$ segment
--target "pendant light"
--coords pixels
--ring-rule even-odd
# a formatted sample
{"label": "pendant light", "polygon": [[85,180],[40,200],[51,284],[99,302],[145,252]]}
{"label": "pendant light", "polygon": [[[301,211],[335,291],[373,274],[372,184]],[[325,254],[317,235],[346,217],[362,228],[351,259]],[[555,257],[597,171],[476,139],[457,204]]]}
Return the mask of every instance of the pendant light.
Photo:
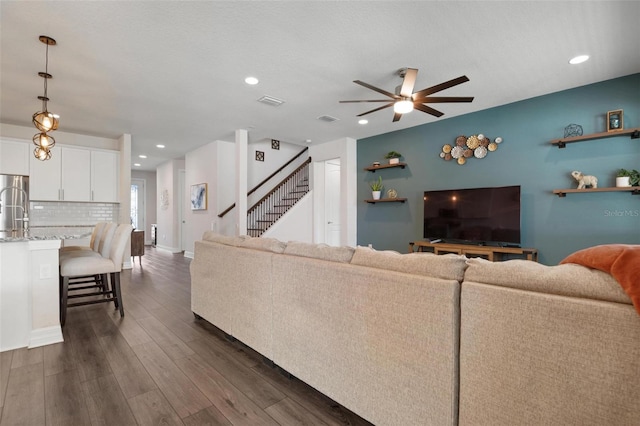
{"label": "pendant light", "polygon": [[46,45],[45,72],[39,72],[38,75],[44,79],[44,95],[38,97],[42,102],[42,110],[33,114],[32,121],[34,125],[41,133],[34,135],[33,142],[36,146],[34,153],[35,157],[43,161],[50,159],[51,157],[50,149],[55,145],[55,139],[46,133],[57,129],[59,125],[59,119],[58,115],[49,112],[47,106],[49,99],[47,95],[47,90],[48,80],[52,78],[52,75],[48,73],[48,49],[50,45],[56,45],[56,40],[48,36],[40,35],[39,40]]}

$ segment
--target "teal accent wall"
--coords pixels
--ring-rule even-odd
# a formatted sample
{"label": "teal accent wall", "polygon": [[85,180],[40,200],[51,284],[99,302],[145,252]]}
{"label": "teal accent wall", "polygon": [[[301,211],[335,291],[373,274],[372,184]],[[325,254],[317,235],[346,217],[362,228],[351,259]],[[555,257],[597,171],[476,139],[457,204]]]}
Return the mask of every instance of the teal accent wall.
{"label": "teal accent wall", "polygon": [[[573,251],[595,245],[613,243],[640,244],[640,196],[627,193],[568,194],[564,199],[552,194],[552,189],[575,188],[578,184],[569,174],[574,170],[597,176],[600,187],[615,187],[615,172],[620,168],[640,170],[640,140],[622,136],[567,145],[563,150],[551,145],[549,141],[563,137],[565,126],[573,123],[582,125],[584,134],[604,132],[606,111],[624,109],[624,129],[640,127],[640,73],[543,96],[377,136],[358,140],[358,214],[358,245],[372,244],[374,248],[407,252],[409,241],[423,240],[423,191],[431,190],[521,185],[521,208],[522,246],[538,248],[540,263],[556,264]],[[471,158],[463,165],[441,159],[439,155],[444,144],[454,144],[458,135],[469,135],[483,133],[492,139],[501,136],[504,141],[495,152],[491,152],[483,159]],[[399,197],[409,198],[406,203],[388,203],[368,204],[363,201],[372,197],[368,183],[381,175],[386,189],[396,189]],[[400,151],[409,167],[386,169],[371,173],[363,170],[375,161],[386,162],[383,156],[390,150]],[[391,120],[392,111],[374,113]],[[439,109],[446,113],[447,107],[445,103]]]}

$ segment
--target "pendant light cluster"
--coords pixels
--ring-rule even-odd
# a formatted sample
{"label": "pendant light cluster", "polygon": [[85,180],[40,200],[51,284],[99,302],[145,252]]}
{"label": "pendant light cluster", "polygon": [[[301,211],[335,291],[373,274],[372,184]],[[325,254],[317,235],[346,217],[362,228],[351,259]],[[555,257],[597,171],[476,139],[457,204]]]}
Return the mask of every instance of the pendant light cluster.
{"label": "pendant light cluster", "polygon": [[40,35],[39,40],[46,45],[46,53],[45,72],[39,72],[38,75],[44,79],[44,96],[37,96],[42,102],[42,111],[36,112],[32,117],[32,121],[34,125],[40,132],[33,136],[33,142],[36,146],[34,152],[34,156],[39,160],[44,161],[51,158],[51,149],[55,144],[55,139],[46,133],[56,130],[59,124],[59,116],[48,111],[47,106],[49,99],[47,96],[47,86],[48,80],[52,78],[52,75],[48,73],[48,49],[50,45],[56,45],[56,40],[48,36]]}

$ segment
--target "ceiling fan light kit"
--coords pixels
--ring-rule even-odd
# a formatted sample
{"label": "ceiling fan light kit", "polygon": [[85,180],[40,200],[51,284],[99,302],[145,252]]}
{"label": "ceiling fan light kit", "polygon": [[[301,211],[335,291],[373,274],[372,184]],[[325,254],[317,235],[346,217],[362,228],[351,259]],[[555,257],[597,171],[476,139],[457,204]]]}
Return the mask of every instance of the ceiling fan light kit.
{"label": "ceiling fan light kit", "polygon": [[415,85],[418,69],[410,68],[403,68],[396,73],[403,78],[402,84],[396,88],[395,93],[387,91],[358,80],[354,80],[355,83],[388,97],[390,99],[362,100],[354,100],[340,101],[340,103],[383,102],[387,104],[357,115],[359,117],[393,106],[394,112],[393,122],[399,121],[402,115],[410,112],[416,109],[436,117],[444,115],[445,114],[427,105],[433,103],[449,103],[472,102],[474,97],[435,97],[430,95],[447,89],[465,82],[469,81],[468,77],[462,76],[416,92],[413,91]]}
{"label": "ceiling fan light kit", "polygon": [[44,35],[40,35],[39,40],[46,45],[45,72],[39,72],[38,75],[44,79],[44,95],[37,98],[42,101],[42,110],[33,114],[32,119],[33,125],[41,132],[33,136],[33,142],[36,146],[34,152],[34,156],[41,161],[45,161],[51,158],[51,154],[50,150],[55,144],[55,139],[46,133],[57,130],[59,125],[59,116],[48,111],[47,106],[49,99],[47,95],[47,86],[48,80],[52,78],[52,75],[48,73],[48,49],[50,45],[57,45],[55,39]]}

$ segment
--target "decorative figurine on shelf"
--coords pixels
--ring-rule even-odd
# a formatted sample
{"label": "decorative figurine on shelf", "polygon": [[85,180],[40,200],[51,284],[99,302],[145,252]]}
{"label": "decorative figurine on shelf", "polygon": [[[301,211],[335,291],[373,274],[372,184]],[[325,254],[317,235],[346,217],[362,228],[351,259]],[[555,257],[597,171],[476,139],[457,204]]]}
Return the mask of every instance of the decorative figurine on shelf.
{"label": "decorative figurine on shelf", "polygon": [[585,175],[579,171],[572,171],[571,174],[574,179],[578,181],[578,185],[577,189],[583,189],[587,186],[593,188],[597,188],[598,179],[592,175]]}
{"label": "decorative figurine on shelf", "polygon": [[581,125],[575,124],[570,124],[564,128],[564,138],[582,136],[583,134],[583,129]]}

